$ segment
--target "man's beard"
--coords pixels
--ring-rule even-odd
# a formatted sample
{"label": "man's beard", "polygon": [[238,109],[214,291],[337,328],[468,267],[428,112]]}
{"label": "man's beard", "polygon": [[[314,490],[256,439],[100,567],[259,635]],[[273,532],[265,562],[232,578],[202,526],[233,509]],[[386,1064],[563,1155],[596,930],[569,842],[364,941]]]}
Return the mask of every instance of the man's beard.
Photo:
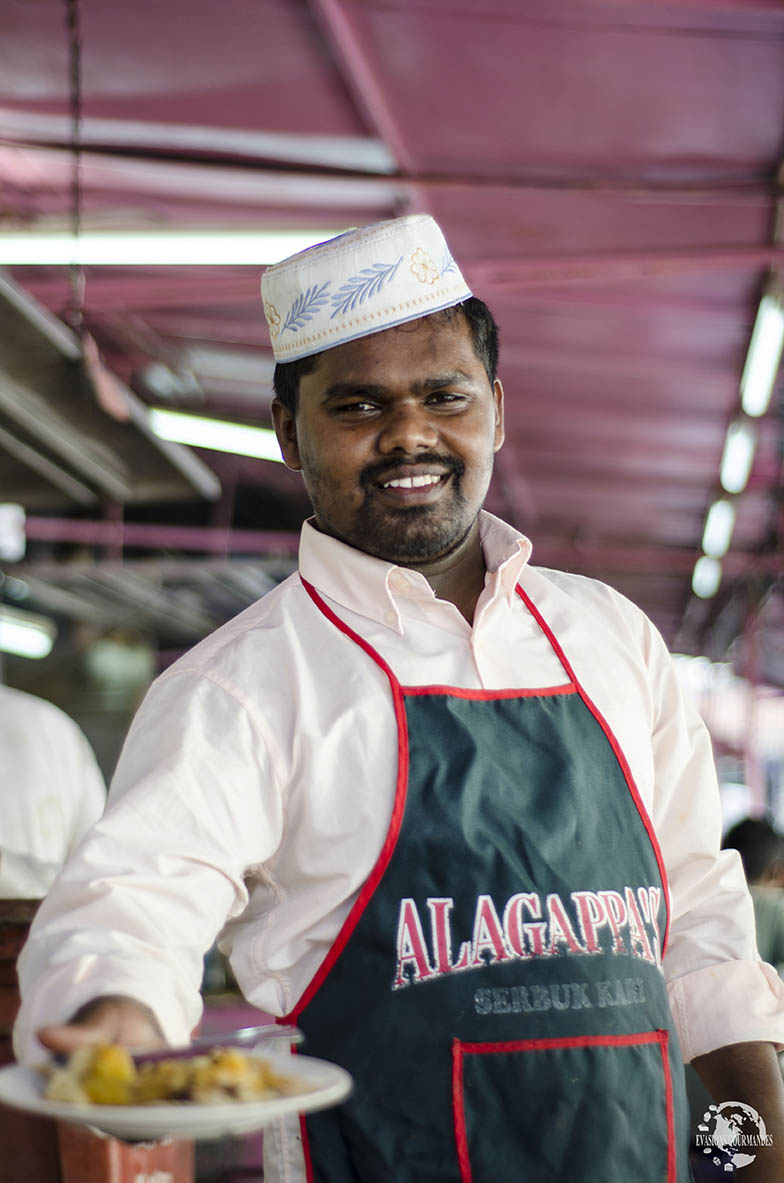
{"label": "man's beard", "polygon": [[[459,547],[470,531],[473,523],[462,489],[463,462],[455,457],[432,454],[418,455],[415,461],[401,458],[375,463],[364,468],[359,477],[360,486],[365,490],[365,498],[352,518],[350,530],[337,530],[316,510],[317,518],[322,528],[353,547],[380,559],[402,566],[415,566],[436,561],[447,556]],[[396,508],[378,503],[377,481],[383,476],[391,480],[395,470],[412,465],[430,465],[446,471],[452,488],[434,504]]]}
{"label": "man's beard", "polygon": [[378,507],[368,499],[355,517],[350,539],[344,539],[353,546],[371,555],[401,566],[414,566],[439,560],[458,548],[469,532],[473,523],[466,521],[466,504],[459,486],[456,483],[449,511],[445,514],[445,506],[416,506],[378,513]]}

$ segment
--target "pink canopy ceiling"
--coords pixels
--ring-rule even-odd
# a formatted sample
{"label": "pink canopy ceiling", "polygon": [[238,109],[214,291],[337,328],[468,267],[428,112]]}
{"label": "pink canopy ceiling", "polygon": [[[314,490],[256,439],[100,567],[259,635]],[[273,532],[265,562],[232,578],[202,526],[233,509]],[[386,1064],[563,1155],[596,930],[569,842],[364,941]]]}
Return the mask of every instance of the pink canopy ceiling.
{"label": "pink canopy ceiling", "polygon": [[[175,0],[118,5],[107,0],[81,0],[81,215],[84,228],[342,228],[409,211],[428,210],[438,218],[469,282],[500,320],[508,430],[488,505],[532,536],[535,560],[604,578],[648,610],[671,644],[724,651],[749,605],[769,595],[782,564],[782,400],[763,418],[749,488],[737,498],[737,521],[719,595],[696,603],[689,587],[707,509],[717,494],[724,433],[739,409],[739,380],[760,295],[784,255],[777,219],[784,110],[784,10],[777,2],[599,0]],[[88,268],[83,316],[108,365],[143,401],[268,422],[270,353],[258,296],[259,268]],[[72,109],[64,2],[9,0],[0,13],[0,228],[66,228],[72,215]],[[222,498],[126,503],[126,521],[292,532],[307,509],[297,478],[275,463],[199,454],[222,481]],[[100,517],[32,479],[17,459],[0,497],[25,499],[30,516],[63,519]],[[15,268],[12,280],[60,318],[68,313],[69,277],[61,268]]]}

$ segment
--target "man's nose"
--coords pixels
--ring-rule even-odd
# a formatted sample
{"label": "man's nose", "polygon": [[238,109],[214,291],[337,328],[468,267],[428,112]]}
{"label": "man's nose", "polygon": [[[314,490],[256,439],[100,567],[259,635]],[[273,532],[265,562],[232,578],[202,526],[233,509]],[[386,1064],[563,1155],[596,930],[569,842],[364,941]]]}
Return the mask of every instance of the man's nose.
{"label": "man's nose", "polygon": [[426,407],[412,401],[408,401],[387,409],[382,422],[378,440],[379,451],[385,452],[402,451],[409,455],[419,450],[432,449],[438,441],[438,433]]}

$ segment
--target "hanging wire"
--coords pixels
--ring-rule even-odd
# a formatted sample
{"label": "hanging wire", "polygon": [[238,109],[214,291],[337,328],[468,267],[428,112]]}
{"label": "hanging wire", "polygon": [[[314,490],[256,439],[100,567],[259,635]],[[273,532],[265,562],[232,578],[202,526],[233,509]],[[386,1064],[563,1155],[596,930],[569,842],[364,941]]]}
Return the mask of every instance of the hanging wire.
{"label": "hanging wire", "polygon": [[[71,120],[71,227],[74,238],[78,240],[81,233],[82,223],[82,179],[81,175],[82,155],[81,137],[82,129],[82,87],[81,38],[79,0],[64,0],[68,41],[69,69],[69,100]],[[68,318],[74,330],[81,336],[83,330],[85,295],[85,277],[83,268],[77,262],[69,265],[70,285],[70,298]]]}

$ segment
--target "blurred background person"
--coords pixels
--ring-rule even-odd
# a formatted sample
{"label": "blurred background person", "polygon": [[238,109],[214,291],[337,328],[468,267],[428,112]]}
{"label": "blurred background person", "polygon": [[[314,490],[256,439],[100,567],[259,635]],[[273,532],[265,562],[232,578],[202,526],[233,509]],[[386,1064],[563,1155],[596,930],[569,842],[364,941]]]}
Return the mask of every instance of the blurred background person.
{"label": "blurred background person", "polygon": [[776,967],[780,975],[784,978],[784,838],[767,819],[747,817],[732,827],[724,837],[723,847],[739,851],[753,900],[759,953],[762,959]]}
{"label": "blurred background person", "polygon": [[40,899],[45,895],[74,846],[103,812],[106,796],[105,782],[90,744],[78,725],[53,703],[0,684],[0,899]]}

